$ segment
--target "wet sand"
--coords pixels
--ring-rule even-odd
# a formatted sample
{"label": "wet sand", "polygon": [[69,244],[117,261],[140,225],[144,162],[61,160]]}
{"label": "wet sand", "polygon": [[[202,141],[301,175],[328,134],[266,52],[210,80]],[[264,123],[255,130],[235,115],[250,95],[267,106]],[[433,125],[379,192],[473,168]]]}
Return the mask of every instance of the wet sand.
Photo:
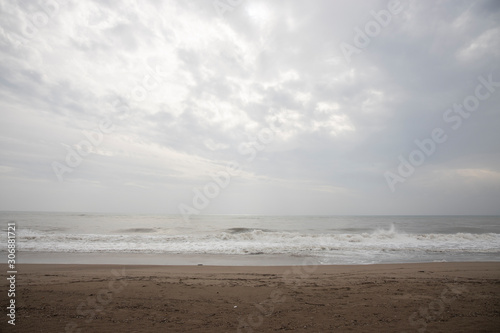
{"label": "wet sand", "polygon": [[[19,265],[16,277],[16,309],[15,326],[8,324],[7,309],[9,283],[2,277],[0,303],[3,310],[0,332],[159,332],[268,332],[285,331],[310,332],[500,332],[500,263],[428,263],[423,264],[391,264],[352,266],[297,266],[263,267],[179,266],[148,266],[29,264]],[[0,265],[6,277],[7,265]]]}

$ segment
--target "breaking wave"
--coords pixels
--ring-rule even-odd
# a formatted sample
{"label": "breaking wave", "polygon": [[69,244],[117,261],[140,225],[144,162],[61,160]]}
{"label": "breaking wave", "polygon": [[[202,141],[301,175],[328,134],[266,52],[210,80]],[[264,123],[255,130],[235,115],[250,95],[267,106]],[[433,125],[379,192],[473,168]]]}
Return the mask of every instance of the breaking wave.
{"label": "breaking wave", "polygon": [[[371,232],[334,234],[330,233],[316,234],[245,228],[232,228],[208,233],[184,235],[174,235],[158,232],[154,229],[141,228],[131,229],[115,234],[69,234],[30,230],[20,230],[17,235],[18,249],[22,251],[45,252],[77,252],[168,253],[191,254],[254,254],[323,255],[333,255],[349,251],[369,253],[395,252],[476,252],[491,253],[500,251],[500,234],[494,233],[475,234],[471,233],[456,233],[452,234],[424,233],[414,234],[398,232],[392,225],[389,229],[379,229]],[[0,250],[6,251],[5,244]]]}

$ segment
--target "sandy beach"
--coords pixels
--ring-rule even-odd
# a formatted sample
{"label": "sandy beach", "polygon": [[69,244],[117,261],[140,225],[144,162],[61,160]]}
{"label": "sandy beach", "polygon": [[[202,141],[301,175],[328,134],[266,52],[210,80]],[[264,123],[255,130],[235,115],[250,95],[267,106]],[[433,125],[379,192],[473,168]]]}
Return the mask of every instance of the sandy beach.
{"label": "sandy beach", "polygon": [[[349,266],[296,266],[262,267],[80,265],[26,264],[18,267],[16,278],[16,308],[15,327],[6,322],[10,319],[6,315],[8,280],[2,279],[1,305],[4,312],[0,332],[109,332],[119,330],[126,332],[269,332],[282,331],[317,332],[498,332],[500,328],[500,263],[426,263]],[[7,272],[6,266],[2,264],[2,271]]]}

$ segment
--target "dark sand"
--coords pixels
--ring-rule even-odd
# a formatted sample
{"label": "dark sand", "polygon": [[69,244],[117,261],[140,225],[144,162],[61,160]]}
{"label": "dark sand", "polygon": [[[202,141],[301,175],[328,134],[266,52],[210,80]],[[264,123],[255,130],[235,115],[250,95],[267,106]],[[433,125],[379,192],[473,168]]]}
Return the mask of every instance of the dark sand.
{"label": "dark sand", "polygon": [[[500,263],[429,263],[350,266],[240,267],[195,266],[124,266],[102,265],[43,265],[29,264],[19,265],[16,283],[16,326],[7,324],[8,287],[6,277],[2,278],[0,302],[3,313],[0,328],[1,332],[263,332],[287,331],[308,332],[500,332]],[[3,275],[7,277],[7,265],[0,265]]]}

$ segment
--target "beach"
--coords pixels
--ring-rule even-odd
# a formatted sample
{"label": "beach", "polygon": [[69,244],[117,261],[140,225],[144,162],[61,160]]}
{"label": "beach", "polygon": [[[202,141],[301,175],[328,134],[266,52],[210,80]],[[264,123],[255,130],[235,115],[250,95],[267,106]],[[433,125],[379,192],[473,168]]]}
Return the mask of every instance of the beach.
{"label": "beach", "polygon": [[[23,264],[16,269],[15,326],[8,324],[9,317],[4,314],[0,327],[2,332],[107,332],[119,330],[126,332],[268,332],[283,331],[316,332],[497,332],[500,328],[500,262],[467,262],[463,263],[428,263],[406,264],[278,266],[215,266],[201,265],[179,266],[37,264]],[[7,293],[9,280],[2,278],[1,306],[4,310],[8,304]],[[2,265],[2,271],[7,272],[7,267]]]}

